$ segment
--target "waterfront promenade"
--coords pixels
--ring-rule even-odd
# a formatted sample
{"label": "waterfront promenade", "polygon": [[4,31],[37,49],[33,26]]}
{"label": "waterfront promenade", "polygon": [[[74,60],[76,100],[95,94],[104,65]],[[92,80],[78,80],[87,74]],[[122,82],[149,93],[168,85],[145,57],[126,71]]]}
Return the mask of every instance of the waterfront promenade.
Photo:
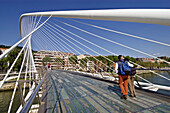
{"label": "waterfront promenade", "polygon": [[44,103],[39,108],[39,112],[49,112],[47,113],[55,112],[59,113],[64,112],[62,113],[70,112],[74,113],[79,112],[86,113],[92,113],[97,112],[106,113],[111,112],[109,113],[128,112],[137,112],[150,113],[154,112],[159,113],[157,112],[164,113],[162,112],[168,113],[170,110],[170,97],[163,95],[155,93],[137,89],[137,96],[136,98],[132,98],[130,97],[126,100],[124,100],[120,99],[121,92],[119,87],[118,84],[114,83],[113,82],[86,76],[86,75],[73,72],[57,70],[53,70],[49,72],[48,73],[44,82],[43,88],[44,92],[42,98],[41,98]]}

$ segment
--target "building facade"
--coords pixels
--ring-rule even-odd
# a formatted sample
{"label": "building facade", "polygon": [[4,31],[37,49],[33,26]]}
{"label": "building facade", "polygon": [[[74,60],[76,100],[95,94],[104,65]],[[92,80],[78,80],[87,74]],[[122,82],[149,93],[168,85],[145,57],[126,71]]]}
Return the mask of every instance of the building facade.
{"label": "building facade", "polygon": [[69,61],[67,61],[69,57],[74,55],[73,53],[69,53],[63,52],[53,51],[41,50],[36,53],[34,53],[34,58],[35,66],[38,67],[44,66],[43,61],[42,63],[43,58],[48,57],[52,60],[51,61],[47,63],[50,63],[51,67],[54,68],[62,67],[62,66],[64,67],[65,62],[67,65]]}
{"label": "building facade", "polygon": [[91,56],[86,54],[82,54],[77,56],[78,60],[82,59],[83,58],[89,57]]}
{"label": "building facade", "polygon": [[155,59],[149,58],[138,58],[135,60],[142,62],[148,62],[155,63],[157,61]]}

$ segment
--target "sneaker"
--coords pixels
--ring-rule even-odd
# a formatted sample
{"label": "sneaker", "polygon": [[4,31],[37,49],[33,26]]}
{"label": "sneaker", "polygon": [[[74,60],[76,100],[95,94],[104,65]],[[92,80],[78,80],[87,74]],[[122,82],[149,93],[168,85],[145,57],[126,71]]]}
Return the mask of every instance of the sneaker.
{"label": "sneaker", "polygon": [[129,96],[129,97],[133,97],[132,98],[136,96],[130,95]]}
{"label": "sneaker", "polygon": [[124,95],[124,99],[127,100],[128,98],[128,96],[126,95]]}
{"label": "sneaker", "polygon": [[125,96],[124,95],[119,98],[124,99]]}

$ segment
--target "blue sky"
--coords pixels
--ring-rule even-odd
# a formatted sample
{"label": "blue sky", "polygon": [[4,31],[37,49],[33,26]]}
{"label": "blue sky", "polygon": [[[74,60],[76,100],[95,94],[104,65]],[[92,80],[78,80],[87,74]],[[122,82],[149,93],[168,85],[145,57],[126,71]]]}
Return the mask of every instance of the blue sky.
{"label": "blue sky", "polygon": [[[19,18],[21,14],[29,12],[47,11],[68,10],[100,9],[110,9],[115,8],[113,9],[122,8],[153,8],[170,9],[170,0],[0,0],[0,44],[3,45],[10,45],[10,46],[17,42],[20,38],[19,27]],[[102,25],[108,28],[114,29],[138,35],[152,39],[170,44],[170,28],[169,26],[153,25],[137,23],[117,22],[112,22],[104,21]],[[162,55],[165,55],[170,56],[169,48],[164,46],[156,45],[155,44],[151,45],[149,43],[145,42],[140,42],[139,43],[140,45],[134,43],[134,41],[139,42],[132,38],[133,43],[132,47],[140,49],[143,48],[142,50],[152,54],[159,53]],[[127,50],[120,47],[120,48],[121,49],[117,48],[117,54],[131,55],[132,56],[138,57],[142,56],[131,51],[127,51]],[[88,20],[84,22],[92,23],[98,25],[100,25],[101,21],[88,21]],[[145,44],[149,45],[151,46],[142,46]],[[108,37],[109,36],[113,35],[111,34],[108,33]],[[124,42],[123,38],[120,42]],[[127,39],[127,40],[131,40],[132,39]],[[104,45],[102,46],[106,46],[108,45]],[[103,53],[101,54],[105,54],[107,53]]]}

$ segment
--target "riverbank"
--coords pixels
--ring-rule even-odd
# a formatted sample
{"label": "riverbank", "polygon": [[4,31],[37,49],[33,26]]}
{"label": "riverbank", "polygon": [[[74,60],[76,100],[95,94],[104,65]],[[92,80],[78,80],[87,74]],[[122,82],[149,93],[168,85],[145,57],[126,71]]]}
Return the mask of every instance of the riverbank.
{"label": "riverbank", "polygon": [[144,74],[151,73],[150,70],[136,70],[136,74]]}
{"label": "riverbank", "polygon": [[[0,92],[6,91],[10,91],[14,89],[15,85],[15,82],[10,82],[12,83],[5,83],[0,90]],[[26,83],[26,87],[25,88],[28,88],[29,87],[29,83]],[[24,88],[24,84],[23,86],[22,84],[22,88]],[[18,85],[17,88],[18,90]]]}
{"label": "riverbank", "polygon": [[[141,74],[140,73],[140,77],[144,78],[145,79],[154,84],[165,86],[166,86],[170,87],[170,83],[169,80],[168,80],[162,77],[170,78],[170,73],[166,71],[154,71],[162,75],[163,77],[157,75],[152,73],[147,73],[143,74],[145,73]],[[160,90],[160,89],[156,92],[160,93],[165,94],[170,96],[170,91],[164,90]],[[137,77],[136,79],[139,81],[143,82],[147,82],[145,81],[144,81]]]}

